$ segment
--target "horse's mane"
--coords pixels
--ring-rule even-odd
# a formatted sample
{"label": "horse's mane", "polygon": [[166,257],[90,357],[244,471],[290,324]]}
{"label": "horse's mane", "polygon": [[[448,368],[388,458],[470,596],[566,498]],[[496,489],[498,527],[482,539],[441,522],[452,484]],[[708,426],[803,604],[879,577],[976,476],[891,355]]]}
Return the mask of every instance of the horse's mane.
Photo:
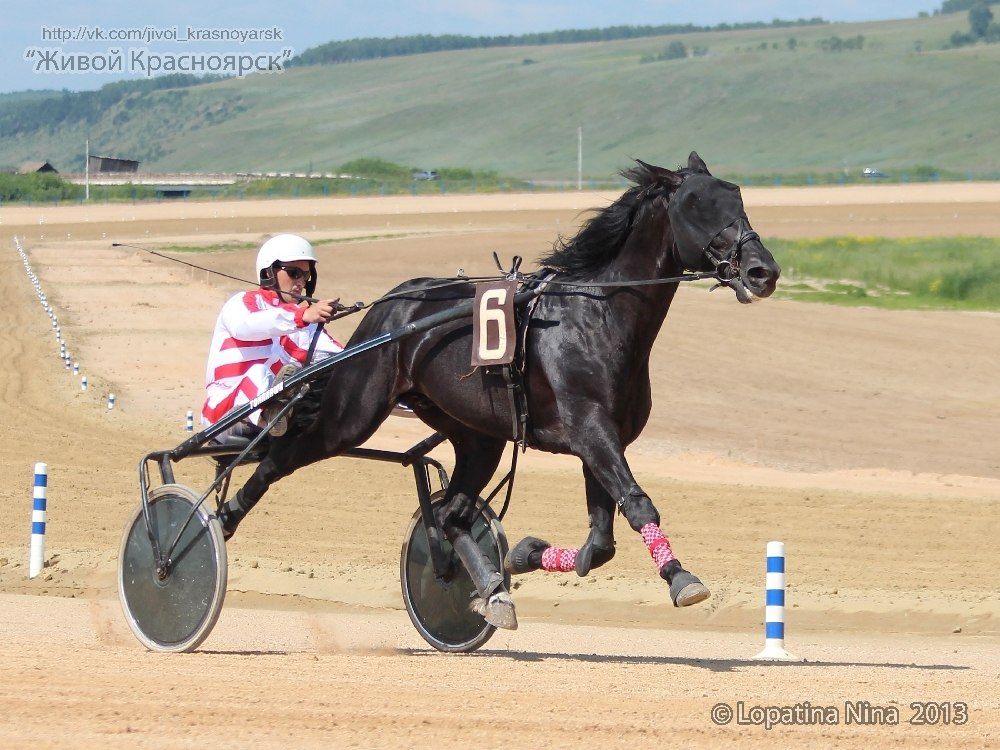
{"label": "horse's mane", "polygon": [[[594,209],[595,213],[572,238],[558,237],[551,253],[539,259],[539,265],[572,274],[583,274],[601,270],[617,256],[632,229],[638,211],[647,202],[657,197],[669,195],[669,188],[660,182],[654,172],[640,161],[636,166],[619,172],[621,176],[633,184],[614,202],[605,208]],[[689,169],[679,169],[678,173],[684,175],[691,173]]]}

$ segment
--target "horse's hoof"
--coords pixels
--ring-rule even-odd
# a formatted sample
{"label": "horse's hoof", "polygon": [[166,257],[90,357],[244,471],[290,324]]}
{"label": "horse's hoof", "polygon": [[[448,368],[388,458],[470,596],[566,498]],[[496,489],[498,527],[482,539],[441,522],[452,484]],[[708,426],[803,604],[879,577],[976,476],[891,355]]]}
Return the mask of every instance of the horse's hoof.
{"label": "horse's hoof", "polygon": [[689,572],[682,570],[673,576],[670,586],[671,597],[675,607],[688,607],[710,598],[710,592],[698,578]]}
{"label": "horse's hoof", "polygon": [[660,571],[660,576],[669,583],[672,602],[677,607],[686,607],[703,601],[710,597],[710,592],[697,577],[682,568],[680,561],[675,559],[664,566]]}
{"label": "horse's hoof", "polygon": [[[551,546],[548,542],[534,537],[528,536],[521,540],[513,549],[509,550],[504,559],[504,570],[513,575],[531,572],[541,568],[541,553]],[[534,562],[532,558],[536,558],[538,563]]]}
{"label": "horse's hoof", "polygon": [[480,597],[476,597],[471,604],[471,609],[482,616],[487,622],[495,627],[510,630],[516,630],[518,626],[514,604],[509,594],[505,592],[501,592],[491,595],[487,603]]}
{"label": "horse's hoof", "polygon": [[605,564],[611,560],[615,554],[615,547],[605,548],[598,547],[588,539],[577,555],[575,563],[575,571],[579,577],[585,577],[590,573],[591,569]]}
{"label": "horse's hoof", "polygon": [[677,607],[684,607],[696,604],[702,602],[710,597],[710,591],[699,581],[695,578],[695,582],[689,584],[682,589],[680,591],[674,599],[674,605]]}

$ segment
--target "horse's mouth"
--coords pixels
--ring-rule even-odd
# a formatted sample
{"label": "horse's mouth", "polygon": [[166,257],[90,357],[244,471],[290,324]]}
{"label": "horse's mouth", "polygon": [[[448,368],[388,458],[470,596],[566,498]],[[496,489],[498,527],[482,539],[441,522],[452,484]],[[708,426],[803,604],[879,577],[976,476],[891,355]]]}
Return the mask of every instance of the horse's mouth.
{"label": "horse's mouth", "polygon": [[760,298],[748,288],[743,282],[741,278],[737,276],[729,280],[721,282],[733,290],[738,301],[742,304],[750,304],[755,300]]}
{"label": "horse's mouth", "polygon": [[761,300],[771,296],[775,290],[780,271],[776,267],[772,269],[766,265],[755,265],[745,270],[742,270],[726,283],[733,289],[739,302],[743,304],[749,304],[756,300]]}

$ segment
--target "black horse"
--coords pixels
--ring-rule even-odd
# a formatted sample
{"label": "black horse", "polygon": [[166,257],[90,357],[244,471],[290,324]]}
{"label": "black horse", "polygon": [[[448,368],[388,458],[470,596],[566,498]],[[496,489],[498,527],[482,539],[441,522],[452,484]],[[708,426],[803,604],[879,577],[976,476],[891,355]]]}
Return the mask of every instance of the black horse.
{"label": "black horse", "polygon": [[[504,565],[515,574],[537,569],[574,570],[582,576],[614,555],[613,521],[616,508],[643,538],[678,607],[707,599],[709,590],[679,564],[659,526],[660,517],[650,498],[638,485],[624,457],[624,449],[640,435],[651,410],[649,355],[677,288],[677,283],[615,286],[623,282],[672,278],[685,271],[714,271],[743,303],[772,294],[781,270],[749,224],[737,186],[712,177],[703,161],[692,151],[686,168],[673,171],[641,163],[621,174],[634,183],[617,201],[596,213],[571,240],[561,239],[542,263],[556,271],[555,280],[579,285],[550,285],[537,303],[527,334],[525,388],[530,420],[529,445],[582,459],[591,532],[580,550],[558,550],[531,536],[515,546]],[[229,533],[275,481],[308,464],[334,456],[369,439],[399,401],[409,405],[425,423],[453,443],[457,462],[437,518],[481,594],[477,610],[495,626],[516,628],[514,608],[499,572],[483,556],[469,534],[478,496],[492,477],[511,434],[512,414],[505,382],[481,369],[469,376],[472,326],[465,318],[353,358],[337,368],[327,384],[315,383],[315,399],[304,398],[286,438],[276,439],[248,482],[226,507],[222,517]],[[396,288],[404,297],[375,306],[362,321],[348,346],[472,298],[472,284],[429,291],[440,279],[413,279]]]}

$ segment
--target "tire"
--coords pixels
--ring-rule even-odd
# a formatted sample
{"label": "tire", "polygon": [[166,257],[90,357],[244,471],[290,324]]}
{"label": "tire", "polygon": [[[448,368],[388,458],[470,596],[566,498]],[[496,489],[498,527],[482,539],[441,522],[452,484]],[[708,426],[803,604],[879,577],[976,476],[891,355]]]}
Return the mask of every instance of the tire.
{"label": "tire", "polygon": [[[203,503],[189,523],[175,549],[172,564],[165,580],[158,580],[154,558],[141,503],[125,527],[119,556],[118,581],[119,597],[127,623],[138,640],[150,650],[162,652],[187,652],[196,649],[209,634],[217,621],[224,602],[227,582],[227,556],[221,526]],[[188,517],[199,496],[190,488],[176,484],[167,484],[149,492],[150,519],[163,552]]]}
{"label": "tire", "polygon": [[[469,652],[477,650],[491,638],[496,629],[470,608],[473,597],[477,596],[476,588],[447,540],[442,538],[445,555],[453,561],[455,572],[448,582],[436,580],[419,507],[408,525],[400,555],[400,578],[404,604],[413,625],[424,640],[436,649],[445,652]],[[507,540],[499,520],[491,508],[479,499],[479,511],[473,526],[473,537],[497,569],[503,573],[505,588],[510,588],[510,576],[503,569],[503,560],[507,550]],[[439,491],[431,496],[432,504],[436,506],[442,501],[445,492]]]}

